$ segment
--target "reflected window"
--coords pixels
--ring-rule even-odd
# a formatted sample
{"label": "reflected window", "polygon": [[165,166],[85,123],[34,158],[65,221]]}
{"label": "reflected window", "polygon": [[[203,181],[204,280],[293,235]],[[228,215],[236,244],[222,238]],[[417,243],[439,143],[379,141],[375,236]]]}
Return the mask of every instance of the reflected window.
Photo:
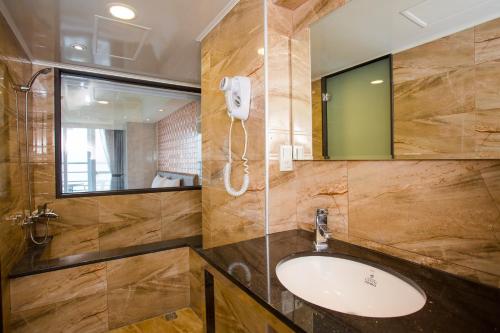
{"label": "reflected window", "polygon": [[60,194],[65,195],[98,192],[178,188],[199,186],[201,176],[200,96],[197,92],[168,89],[87,76],[79,74],[62,72],[60,76],[60,91],[61,97],[58,128],[59,136],[58,148],[59,160],[58,174]]}

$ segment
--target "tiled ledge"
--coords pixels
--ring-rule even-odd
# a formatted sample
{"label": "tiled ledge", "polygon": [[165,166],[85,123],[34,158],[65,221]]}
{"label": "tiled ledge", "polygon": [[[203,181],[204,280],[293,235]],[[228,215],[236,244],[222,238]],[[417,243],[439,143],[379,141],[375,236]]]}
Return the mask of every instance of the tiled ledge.
{"label": "tiled ledge", "polygon": [[201,247],[202,241],[202,236],[195,236],[193,237],[183,238],[127,247],[103,251],[72,255],[59,258],[47,259],[39,259],[45,247],[30,247],[21,259],[13,268],[9,275],[11,279],[25,276],[38,274],[62,269],[97,263],[112,260],[135,256],[189,246],[193,248]]}

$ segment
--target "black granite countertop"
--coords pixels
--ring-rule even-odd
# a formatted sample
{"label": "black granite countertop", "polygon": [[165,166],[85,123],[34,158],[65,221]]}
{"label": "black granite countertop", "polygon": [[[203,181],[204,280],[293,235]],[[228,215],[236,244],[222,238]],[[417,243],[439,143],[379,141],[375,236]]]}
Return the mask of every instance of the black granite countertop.
{"label": "black granite countertop", "polygon": [[37,246],[31,245],[20,260],[14,266],[9,275],[10,278],[15,278],[68,268],[118,259],[150,253],[184,247],[188,246],[195,249],[202,246],[202,236],[194,236],[192,237],[182,238],[120,248],[115,249],[78,254],[57,258],[44,259],[43,255],[47,245]]}
{"label": "black granite countertop", "polygon": [[[312,251],[313,233],[295,230],[273,234],[269,236],[206,250],[197,249],[198,253],[219,271],[229,278],[248,294],[296,331],[320,333],[327,332],[500,332],[500,290],[471,282],[447,273],[429,268],[364,248],[340,241],[332,240],[328,252],[355,257],[398,272],[410,279],[423,289],[427,297],[427,303],[421,310],[406,316],[391,318],[372,318],[346,314],[326,309],[309,303],[291,294],[279,281],[275,273],[276,264],[291,254]],[[314,283],[314,281],[304,281],[304,283]]]}

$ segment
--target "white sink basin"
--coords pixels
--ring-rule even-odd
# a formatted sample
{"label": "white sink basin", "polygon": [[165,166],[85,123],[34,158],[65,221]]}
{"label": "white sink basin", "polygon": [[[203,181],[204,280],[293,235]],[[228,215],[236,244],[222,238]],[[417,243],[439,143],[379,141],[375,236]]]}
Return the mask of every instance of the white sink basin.
{"label": "white sink basin", "polygon": [[308,302],[333,310],[345,313],[368,317],[374,317],[383,318],[404,316],[420,310],[426,304],[426,296],[420,288],[404,278],[396,276],[381,269],[356,261],[338,257],[311,255],[286,260],[279,264],[276,269],[278,279],[289,291]]}

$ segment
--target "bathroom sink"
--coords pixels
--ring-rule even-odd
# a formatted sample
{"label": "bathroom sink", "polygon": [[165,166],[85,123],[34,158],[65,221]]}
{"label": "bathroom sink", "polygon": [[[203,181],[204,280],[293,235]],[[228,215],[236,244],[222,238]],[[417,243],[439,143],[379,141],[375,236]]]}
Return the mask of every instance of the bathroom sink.
{"label": "bathroom sink", "polygon": [[425,293],[413,282],[397,273],[375,267],[367,263],[363,263],[353,258],[327,255],[306,255],[283,260],[276,268],[276,273],[279,280],[289,291],[306,301],[334,311],[361,316],[383,318],[404,316],[420,310],[426,303]]}

